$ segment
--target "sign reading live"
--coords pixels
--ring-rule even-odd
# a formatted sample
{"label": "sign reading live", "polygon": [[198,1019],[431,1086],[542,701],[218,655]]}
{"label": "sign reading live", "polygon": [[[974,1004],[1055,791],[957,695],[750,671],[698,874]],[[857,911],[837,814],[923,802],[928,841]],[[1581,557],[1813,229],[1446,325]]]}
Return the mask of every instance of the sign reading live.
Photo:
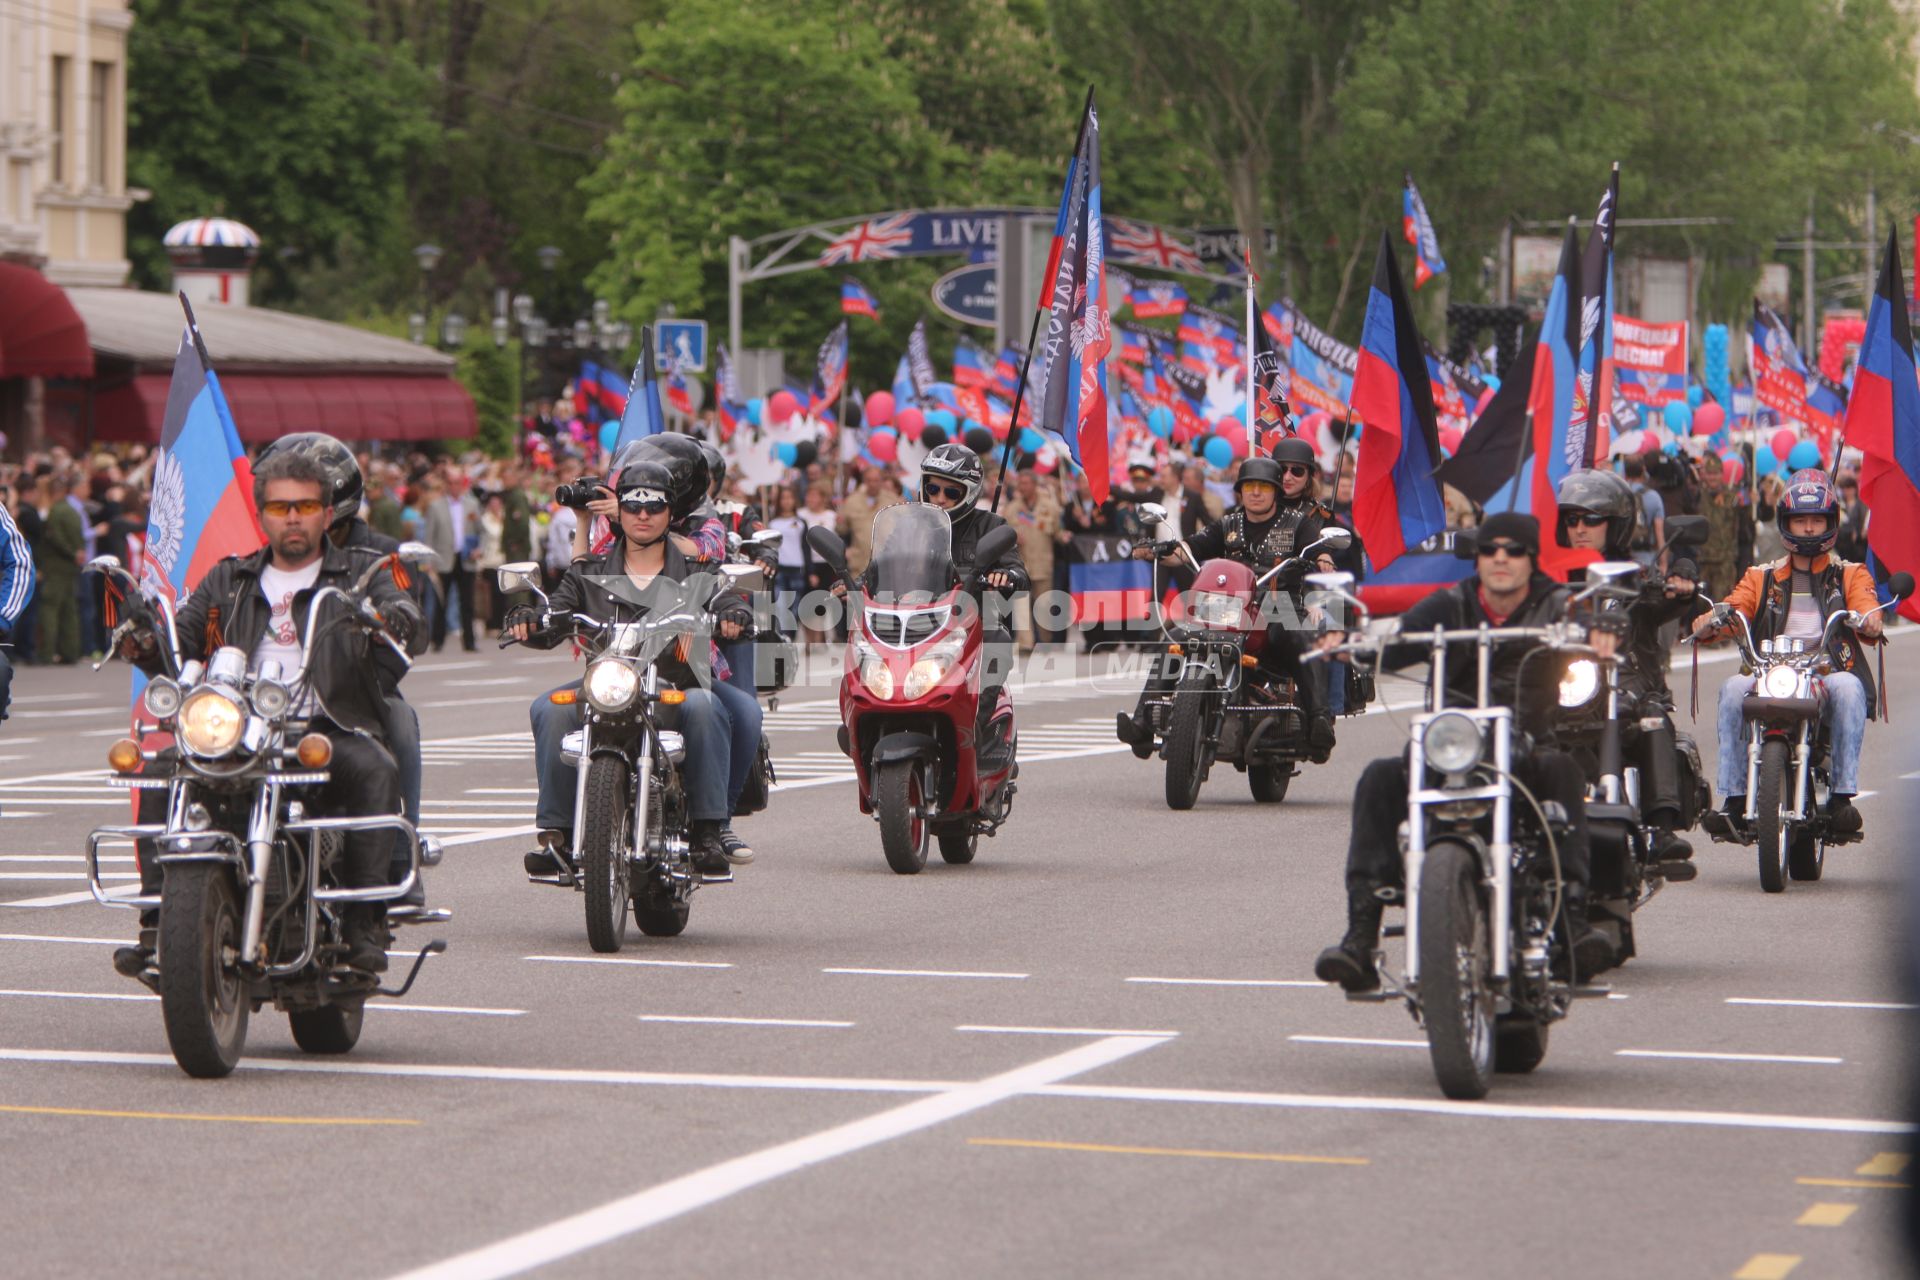
{"label": "sign reading live", "polygon": [[1685,399],[1688,352],[1688,322],[1657,323],[1615,313],[1613,320],[1613,359],[1617,394],[1623,399],[1654,408]]}

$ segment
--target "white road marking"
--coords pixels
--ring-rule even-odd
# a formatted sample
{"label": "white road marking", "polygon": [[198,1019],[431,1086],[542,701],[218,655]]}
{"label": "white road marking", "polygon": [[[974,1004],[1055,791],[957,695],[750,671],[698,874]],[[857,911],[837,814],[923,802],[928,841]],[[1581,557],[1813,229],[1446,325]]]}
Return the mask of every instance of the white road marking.
{"label": "white road marking", "polygon": [[[90,892],[69,893],[0,902],[1,907],[49,908],[95,901]],[[139,896],[139,884],[117,885],[105,891],[109,898],[130,898]]]}
{"label": "white road marking", "polygon": [[1028,978],[1030,974],[1020,973],[965,971],[946,971],[872,968],[825,968],[820,971],[827,974],[880,976],[929,977],[971,979],[1001,979],[1018,980]]}
{"label": "white road marking", "polygon": [[723,962],[706,962],[644,959],[600,956],[572,956],[528,955],[523,960],[562,963],[593,964],[702,969],[732,969],[734,965]]}
{"label": "white road marking", "polygon": [[[370,1000],[365,1007],[370,1010],[399,1011],[440,1014],[512,1017],[524,1015],[527,1011],[521,1009],[403,1004],[393,1004]],[[114,1001],[157,1002],[161,997],[148,993],[123,993],[77,992],[0,989],[0,997]],[[75,939],[75,941],[96,941],[92,939]]]}
{"label": "white road marking", "polygon": [[1424,1040],[1411,1040],[1309,1035],[1291,1035],[1287,1038],[1293,1042],[1309,1044],[1324,1044],[1375,1047],[1416,1048],[1428,1048],[1428,1042]]}
{"label": "white road marking", "polygon": [[1128,977],[1124,981],[1135,984],[1180,985],[1236,987],[1324,988],[1330,985],[1321,981],[1298,980],[1182,978],[1162,977]]}
{"label": "white road marking", "polygon": [[489,660],[475,659],[439,662],[416,661],[412,667],[412,671],[436,673],[492,666],[497,664]]}
{"label": "white road marking", "polygon": [[857,1025],[851,1021],[681,1015],[639,1015],[639,1021],[655,1023],[700,1024],[818,1028],[850,1028]]}
{"label": "white road marking", "polygon": [[[87,881],[87,872],[38,871],[0,871],[0,881],[12,880],[35,881]],[[100,878],[104,881],[118,879],[138,879],[138,872],[111,872],[103,871]]]}
{"label": "white road marking", "polygon": [[401,1280],[494,1280],[546,1266],[699,1209],[803,1169],[937,1126],[1046,1085],[1114,1063],[1165,1041],[1144,1037],[1112,1037],[979,1081],[958,1086],[871,1116],[738,1157],[654,1186],[599,1207],[406,1274]]}
{"label": "white road marking", "polygon": [[98,693],[88,692],[89,693],[33,694],[15,696],[12,701],[22,704],[30,704],[81,701],[98,697]]}
{"label": "white road marking", "polygon": [[124,945],[127,939],[71,936],[0,933],[0,941],[78,944]]}
{"label": "white road marking", "polygon": [[471,688],[522,685],[532,681],[534,677],[530,674],[514,676],[482,679],[459,680],[446,682],[446,688]]}
{"label": "white road marking", "polygon": [[1777,1055],[1719,1052],[1622,1049],[1615,1051],[1619,1057],[1696,1060],[1722,1062],[1741,1062],[1775,1064],[1820,1065],[1840,1065],[1845,1061],[1839,1057],[1792,1055]]}
{"label": "white road marking", "polygon": [[[85,862],[84,855],[39,854],[16,854],[14,855],[0,855],[0,863],[27,862],[35,863],[52,862],[66,864],[81,864]],[[98,860],[103,863],[121,862],[130,864],[136,860],[130,855],[103,856]]]}
{"label": "white road marking", "polygon": [[455,707],[469,707],[512,704],[526,704],[527,698],[523,695],[516,696],[469,698],[417,702],[413,704],[416,709],[437,709]]}
{"label": "white road marking", "polygon": [[1726,998],[1725,1004],[1740,1006],[1797,1007],[1900,1011],[1912,1011],[1920,1008],[1919,1004],[1895,1002],[1759,998]]}
{"label": "white road marking", "polygon": [[[368,1001],[364,1007],[370,1011],[401,1012],[502,1017],[524,1016],[527,1012],[523,1009],[488,1007],[473,1007],[429,1005]],[[414,953],[400,953],[408,956]]]}
{"label": "white road marking", "polygon": [[1054,1027],[977,1025],[958,1025],[953,1031],[965,1033],[981,1033],[1076,1036],[1082,1037],[1141,1036],[1172,1038],[1179,1036],[1180,1032],[1168,1030],[1150,1030]]}
{"label": "white road marking", "polygon": [[513,837],[534,835],[538,828],[532,825],[525,825],[510,828],[487,831],[476,831],[472,833],[441,838],[442,847],[451,847],[470,844],[483,843]]}
{"label": "white road marking", "polygon": [[109,993],[0,989],[0,997],[114,1001],[158,1002],[160,996],[148,993]]}
{"label": "white road marking", "polygon": [[54,710],[36,711],[21,711],[11,713],[9,719],[42,719],[81,715],[99,715],[114,714],[131,719],[131,705],[126,705],[105,706],[71,707]]}

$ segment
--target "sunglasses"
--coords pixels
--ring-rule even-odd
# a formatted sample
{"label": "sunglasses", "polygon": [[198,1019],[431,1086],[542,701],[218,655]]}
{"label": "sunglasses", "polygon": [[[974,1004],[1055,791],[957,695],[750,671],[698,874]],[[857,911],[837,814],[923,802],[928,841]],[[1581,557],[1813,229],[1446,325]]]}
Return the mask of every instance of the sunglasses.
{"label": "sunglasses", "polygon": [[1479,558],[1494,558],[1502,555],[1515,559],[1532,556],[1531,550],[1516,543],[1506,542],[1493,542],[1478,547]]}
{"label": "sunglasses", "polygon": [[1602,527],[1608,523],[1608,517],[1603,515],[1582,512],[1578,513],[1566,513],[1565,520],[1568,525],[1592,528]]}
{"label": "sunglasses", "polygon": [[619,503],[620,510],[625,513],[639,515],[656,515],[664,513],[669,510],[670,505],[668,501],[660,499],[636,500],[624,500]]}
{"label": "sunglasses", "polygon": [[1304,464],[1281,464],[1279,468],[1283,476],[1304,478],[1311,474],[1311,469]]}
{"label": "sunglasses", "polygon": [[326,506],[321,499],[302,499],[300,500],[269,500],[262,503],[261,509],[264,514],[277,518],[285,518],[291,515],[309,517],[319,514]]}
{"label": "sunglasses", "polygon": [[923,483],[924,492],[929,499],[938,497],[952,500],[957,502],[965,497],[966,489],[962,486],[955,486],[935,481],[927,481]]}

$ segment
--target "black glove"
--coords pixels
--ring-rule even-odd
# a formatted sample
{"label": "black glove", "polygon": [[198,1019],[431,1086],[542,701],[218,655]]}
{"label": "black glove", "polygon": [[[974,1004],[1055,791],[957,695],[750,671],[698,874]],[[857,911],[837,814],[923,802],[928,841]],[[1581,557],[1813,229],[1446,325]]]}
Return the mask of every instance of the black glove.
{"label": "black glove", "polygon": [[1283,563],[1274,579],[1275,586],[1286,591],[1297,591],[1303,586],[1308,572],[1308,564],[1303,560],[1295,559]]}
{"label": "black glove", "polygon": [[503,618],[502,630],[509,632],[522,625],[528,627],[531,633],[538,633],[544,629],[543,615],[536,607],[525,605],[518,605],[508,610]]}
{"label": "black glove", "polygon": [[383,615],[385,629],[399,647],[403,649],[409,646],[415,634],[416,628],[414,616],[398,608],[391,612]]}

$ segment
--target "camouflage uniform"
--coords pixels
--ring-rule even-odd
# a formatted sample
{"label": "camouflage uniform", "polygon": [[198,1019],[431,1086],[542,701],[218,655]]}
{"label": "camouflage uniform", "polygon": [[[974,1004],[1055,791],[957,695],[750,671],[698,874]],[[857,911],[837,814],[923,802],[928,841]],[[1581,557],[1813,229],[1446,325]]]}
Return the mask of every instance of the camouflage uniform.
{"label": "camouflage uniform", "polygon": [[1728,592],[1739,576],[1738,546],[1740,507],[1731,493],[1724,492],[1704,498],[1700,513],[1707,520],[1709,531],[1706,541],[1694,557],[1711,594]]}

